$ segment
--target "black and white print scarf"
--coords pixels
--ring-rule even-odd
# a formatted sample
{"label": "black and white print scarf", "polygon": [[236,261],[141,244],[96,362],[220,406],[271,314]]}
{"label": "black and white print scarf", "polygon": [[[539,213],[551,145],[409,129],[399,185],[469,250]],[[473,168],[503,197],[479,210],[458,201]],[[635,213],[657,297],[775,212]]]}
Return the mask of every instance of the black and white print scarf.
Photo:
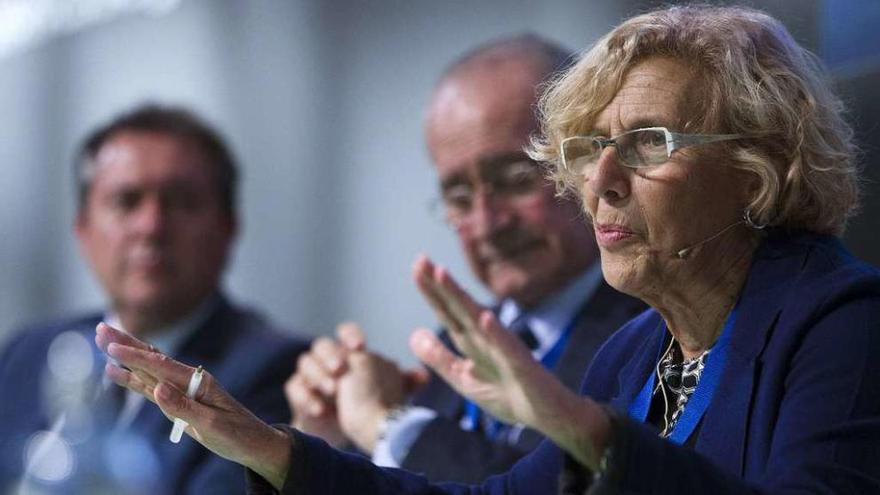
{"label": "black and white print scarf", "polygon": [[703,370],[705,366],[705,362],[710,350],[706,350],[699,356],[679,362],[675,362],[675,352],[668,352],[659,364],[660,374],[664,388],[672,393],[672,413],[667,426],[662,431],[661,436],[666,437],[672,432],[677,422],[681,416],[688,401],[694,392],[699,382]]}

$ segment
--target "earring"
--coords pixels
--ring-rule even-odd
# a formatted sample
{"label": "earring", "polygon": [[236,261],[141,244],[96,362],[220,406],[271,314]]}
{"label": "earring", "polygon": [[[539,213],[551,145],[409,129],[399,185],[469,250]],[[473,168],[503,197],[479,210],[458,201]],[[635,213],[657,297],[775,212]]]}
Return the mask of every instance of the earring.
{"label": "earring", "polygon": [[751,228],[756,230],[760,230],[764,229],[767,225],[767,223],[761,224],[756,224],[751,218],[750,209],[745,209],[743,215],[743,220],[746,225]]}

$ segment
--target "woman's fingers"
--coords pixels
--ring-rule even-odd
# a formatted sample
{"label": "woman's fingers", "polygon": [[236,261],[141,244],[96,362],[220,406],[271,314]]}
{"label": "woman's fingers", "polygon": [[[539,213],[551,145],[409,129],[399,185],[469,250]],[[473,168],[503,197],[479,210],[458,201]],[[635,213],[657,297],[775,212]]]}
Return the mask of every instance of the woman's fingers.
{"label": "woman's fingers", "polygon": [[461,366],[458,362],[462,360],[450,351],[437,337],[432,331],[423,328],[419,328],[411,335],[409,343],[412,351],[419,359],[430,367],[447,382],[451,384],[454,388],[458,388],[461,384],[461,378],[458,372]]}
{"label": "woman's fingers", "polygon": [[[167,382],[161,382],[155,387],[152,399],[169,418],[179,418],[189,423],[190,427],[200,430],[202,428],[204,420],[209,416],[210,409],[197,401],[186,396],[186,394],[172,384]],[[187,431],[192,435],[192,432],[188,427]]]}
{"label": "woman's fingers", "polygon": [[156,350],[151,345],[141,341],[132,336],[114,328],[104,322],[100,322],[96,327],[96,334],[95,341],[99,348],[105,353],[110,343],[115,343],[148,351]]}
{"label": "woman's fingers", "polygon": [[535,361],[531,353],[522,340],[502,325],[495,314],[487,310],[483,310],[478,317],[478,332],[483,341],[485,341],[488,350],[492,350],[504,356],[507,360],[514,359],[527,359],[530,363]]}
{"label": "woman's fingers", "polygon": [[112,363],[105,364],[105,374],[109,379],[118,385],[126,388],[144,396],[148,399],[154,402],[153,395],[154,385],[149,385],[145,383],[136,375],[130,371],[122,368]]}
{"label": "woman's fingers", "polygon": [[451,312],[446,308],[444,299],[437,291],[436,285],[433,281],[434,271],[434,266],[426,256],[422,255],[418,257],[413,266],[413,275],[418,289],[428,302],[438,319],[453,333],[462,332],[459,322],[452,318]]}
{"label": "woman's fingers", "polygon": [[414,266],[414,277],[420,291],[427,300],[438,317],[449,330],[451,334],[470,337],[474,333],[479,313],[483,308],[472,299],[455,281],[446,269],[435,265],[423,255],[416,259]]}
{"label": "woman's fingers", "polygon": [[483,309],[454,279],[445,267],[435,267],[433,277],[433,282],[436,287],[436,291],[443,300],[444,304],[458,321],[465,323],[465,327],[469,329],[474,327],[479,314]]}
{"label": "woman's fingers", "polygon": [[[495,351],[491,342],[497,336],[497,332],[507,333],[492,313],[477,303],[452,277],[446,269],[435,265],[423,256],[419,256],[414,266],[414,273],[420,289],[426,296],[440,318],[449,328],[449,334],[459,350],[473,360],[477,374],[482,377],[490,377],[498,374],[491,355]],[[483,320],[490,322],[492,331],[487,333],[481,326]]]}
{"label": "woman's fingers", "polygon": [[[142,350],[146,352],[158,352],[153,346],[137,339],[132,336],[118,330],[103,322],[96,326],[96,335],[95,339],[96,343],[102,351],[106,352],[110,344],[122,345]],[[133,372],[142,383],[151,389],[157,384],[157,381],[151,376],[138,370],[129,370]]]}
{"label": "woman's fingers", "polygon": [[[283,453],[289,449],[289,440],[255,416],[233,399],[207,371],[203,372],[200,384],[191,398],[186,393],[195,370],[160,353],[152,347],[104,325],[99,325],[95,340],[103,351],[117,362],[107,364],[106,374],[112,381],[144,396],[157,404],[169,419],[178,418],[188,423],[186,433],[220,456],[248,466],[262,475],[280,475],[281,482],[286,472]],[[275,466],[276,457],[283,459]],[[262,469],[271,464],[271,469]]]}
{"label": "woman's fingers", "polygon": [[[147,385],[140,381],[138,377],[130,371],[119,367],[112,363],[105,364],[105,375],[115,383],[144,396],[148,400],[158,405],[156,394],[157,387],[152,385]],[[160,406],[160,409],[169,420],[173,420],[175,416]]]}
{"label": "woman's fingers", "polygon": [[[136,376],[142,381],[168,382],[180,389],[186,390],[195,368],[180,363],[160,353],[111,342],[107,347],[107,354],[129,369]],[[200,399],[207,394],[212,381],[206,372],[195,398]]]}

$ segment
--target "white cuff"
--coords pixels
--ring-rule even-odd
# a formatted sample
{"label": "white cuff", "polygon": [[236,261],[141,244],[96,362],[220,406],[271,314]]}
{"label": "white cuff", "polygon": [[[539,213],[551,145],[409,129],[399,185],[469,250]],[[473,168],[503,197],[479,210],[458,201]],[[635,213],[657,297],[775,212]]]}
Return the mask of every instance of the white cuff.
{"label": "white cuff", "polygon": [[426,426],[437,417],[437,413],[431,409],[413,406],[407,408],[401,414],[389,417],[383,427],[384,434],[377,442],[372,455],[372,462],[379,466],[386,467],[399,468],[410,449]]}

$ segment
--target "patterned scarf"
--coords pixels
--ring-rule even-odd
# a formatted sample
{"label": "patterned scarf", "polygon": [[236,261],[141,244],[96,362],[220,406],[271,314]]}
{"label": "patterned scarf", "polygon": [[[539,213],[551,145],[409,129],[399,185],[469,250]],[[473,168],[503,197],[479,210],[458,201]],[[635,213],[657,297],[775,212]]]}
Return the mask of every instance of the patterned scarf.
{"label": "patterned scarf", "polygon": [[673,430],[677,422],[680,418],[688,401],[693,394],[699,382],[708,355],[711,349],[705,351],[699,356],[689,359],[676,362],[677,349],[673,347],[673,352],[668,352],[661,361],[659,365],[663,388],[671,393],[673,401],[672,413],[667,425],[661,433],[661,437],[667,437]]}

